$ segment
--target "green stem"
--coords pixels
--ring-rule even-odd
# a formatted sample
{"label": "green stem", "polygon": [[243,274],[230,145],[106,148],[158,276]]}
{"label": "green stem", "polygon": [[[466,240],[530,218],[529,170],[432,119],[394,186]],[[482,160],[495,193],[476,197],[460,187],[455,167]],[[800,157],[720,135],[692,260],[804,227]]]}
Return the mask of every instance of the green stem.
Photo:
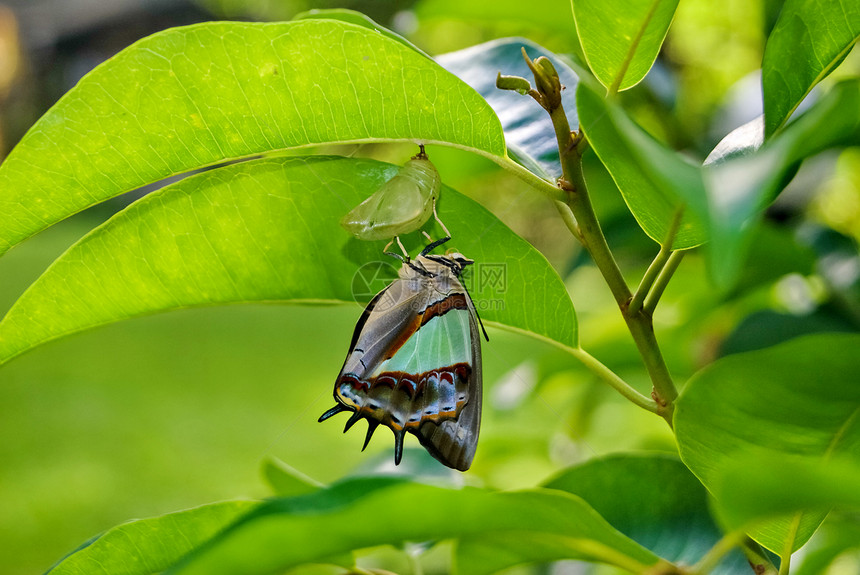
{"label": "green stem", "polygon": [[632,295],[610,250],[593,209],[582,169],[582,155],[587,145],[585,137],[572,140],[568,121],[563,109],[560,105],[550,113],[554,126],[562,164],[564,180],[568,183],[568,197],[566,202],[576,221],[576,235],[588,251],[607,283],[620,309],[647,369],[654,387],[653,396],[658,406],[658,413],[672,426],[673,403],[678,395],[657,343],[651,317],[641,312],[629,313],[628,308]]}
{"label": "green stem", "polygon": [[653,413],[659,413],[659,406],[654,400],[645,396],[633,388],[606,366],[587,352],[581,348],[568,348],[568,351],[597,376],[612,387],[622,395],[633,403]]}
{"label": "green stem", "polygon": [[629,313],[636,313],[642,308],[646,296],[650,291],[659,274],[662,272],[672,252],[663,246],[659,251],[657,255],[648,268],[631,300],[628,309]]}
{"label": "green stem", "polygon": [[754,571],[758,575],[777,575],[778,571],[760,545],[750,538],[746,536],[740,547]]}
{"label": "green stem", "polygon": [[712,572],[733,548],[738,547],[742,550],[756,575],[777,575],[776,569],[757,543],[738,530],[724,535],[691,569],[688,575],[706,575]]}
{"label": "green stem", "polygon": [[473,149],[470,150],[486,157],[494,162],[502,168],[511,173],[538,190],[551,199],[556,200],[563,200],[565,196],[562,190],[545,180],[536,175],[529,170],[508,157],[504,157],[483,153]]}
{"label": "green stem", "polygon": [[647,270],[642,279],[628,306],[628,312],[632,314],[636,313],[641,309],[646,296],[648,295],[655,281],[664,268],[672,253],[673,253],[671,248],[680,225],[683,209],[678,209],[675,214],[666,238],[662,244],[660,249],[657,255]]}
{"label": "green stem", "polygon": [[654,311],[665,289],[683,258],[686,252],[684,251],[674,251],[671,254],[656,280],[643,304],[643,312],[649,316],[653,316]]}
{"label": "green stem", "polygon": [[745,536],[741,533],[737,532],[732,532],[725,535],[709,550],[705,554],[692,568],[691,575],[706,575],[711,572],[730,551],[735,547],[741,544]]}
{"label": "green stem", "polygon": [[619,306],[628,302],[632,295],[611,252],[593,209],[582,170],[581,158],[587,146],[587,140],[581,138],[575,142],[571,138],[569,123],[562,107],[558,106],[551,114],[561,158],[564,178],[571,186],[565,202],[575,218],[577,237],[589,252],[612,292],[615,299]]}
{"label": "green stem", "polygon": [[788,575],[790,570],[790,565],[793,548],[800,525],[802,514],[797,512],[792,518],[789,529],[789,533],[786,538],[782,554],[781,553],[780,560],[779,575]]}

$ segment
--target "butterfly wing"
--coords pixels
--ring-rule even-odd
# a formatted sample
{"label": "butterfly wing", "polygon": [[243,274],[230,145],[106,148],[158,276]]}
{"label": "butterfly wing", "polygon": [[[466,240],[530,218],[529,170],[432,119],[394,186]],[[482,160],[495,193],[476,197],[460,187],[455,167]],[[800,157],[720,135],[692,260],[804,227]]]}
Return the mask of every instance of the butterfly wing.
{"label": "butterfly wing", "polygon": [[391,428],[395,436],[395,462],[399,463],[402,452],[403,438],[407,431],[415,434],[432,455],[448,466],[462,470],[468,469],[473,458],[480,424],[481,383],[480,343],[473,304],[457,278],[450,274],[444,278],[442,290],[435,278],[401,277],[375,297],[365,310],[356,328],[350,350],[335,386],[335,397],[340,404],[319,418],[323,420],[346,409],[354,411],[345,429],[364,416],[370,425],[365,445],[379,423]]}
{"label": "butterfly wing", "polygon": [[[445,419],[438,421],[427,419],[423,420],[416,433],[419,440],[432,456],[447,466],[463,471],[470,468],[476,449],[480,427],[482,407],[482,380],[481,343],[477,323],[477,317],[471,300],[464,289],[466,309],[459,308],[449,312],[444,317],[451,316],[450,323],[458,322],[461,329],[465,327],[464,337],[452,337],[451,342],[464,346],[468,353],[469,368],[466,382],[467,400],[455,419]],[[457,332],[455,327],[451,332]]]}

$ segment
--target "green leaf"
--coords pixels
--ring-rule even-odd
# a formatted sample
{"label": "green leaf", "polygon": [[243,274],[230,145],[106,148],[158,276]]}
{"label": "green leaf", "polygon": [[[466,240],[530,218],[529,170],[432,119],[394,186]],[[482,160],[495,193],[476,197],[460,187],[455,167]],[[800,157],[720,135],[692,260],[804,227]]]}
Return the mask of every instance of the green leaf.
{"label": "green leaf", "polygon": [[[396,275],[395,260],[381,253],[384,243],[362,242],[353,238],[338,225],[339,218],[396,173],[398,167],[373,161],[331,157],[264,158],[197,174],[138,201],[70,248],[24,293],[0,324],[0,363],[43,343],[84,329],[132,317],[183,307],[253,301],[332,302],[367,301]],[[573,347],[577,345],[575,313],[562,281],[543,256],[477,203],[446,187],[441,195],[439,214],[455,238],[444,247],[458,250],[478,262],[464,278],[481,316],[486,321]],[[416,233],[406,241],[413,254],[424,240]],[[440,229],[430,230],[434,237],[442,237]]]}
{"label": "green leaf", "polygon": [[337,20],[367,28],[403,44],[408,47],[430,58],[425,52],[401,36],[382,26],[366,15],[360,12],[353,10],[341,8],[335,8],[333,9],[312,9],[298,14],[291,18],[295,21],[312,19],[323,20]]}
{"label": "green leaf", "polygon": [[216,22],[166,30],[141,40],[93,70],[39,120],[0,167],[0,253],[42,229],[89,206],[132,189],[205,166],[283,149],[329,142],[355,142],[387,140],[444,143],[475,151],[501,162],[506,160],[502,129],[490,106],[472,89],[431,60],[402,43],[369,28],[328,18],[275,24]]}
{"label": "green leaf", "polygon": [[[729,465],[722,469],[714,486],[714,492],[721,504],[721,515],[735,530],[757,525],[766,519],[783,516],[789,513],[802,513],[811,510],[824,514],[834,507],[846,510],[860,510],[860,457],[854,460],[840,459],[823,461],[818,457],[792,457],[756,454],[737,456]],[[763,469],[779,470],[779,473],[750,473],[751,469]],[[856,410],[854,420],[858,419]]]}
{"label": "green leaf", "polygon": [[787,0],[767,41],[762,66],[762,84],[764,99],[765,130],[768,137],[772,135],[782,126],[813,87],[830,73],[847,55],[851,48],[860,36],[860,4],[851,0]]}
{"label": "green leaf", "polygon": [[656,241],[662,243],[678,205],[686,206],[682,226],[673,245],[675,249],[692,247],[710,237],[708,257],[711,276],[721,288],[728,289],[736,282],[762,213],[776,197],[800,162],[807,157],[833,146],[860,144],[860,79],[841,82],[776,137],[762,145],[761,124],[754,121],[730,133],[710,154],[703,168],[691,164],[676,153],[654,140],[629,118],[620,107],[598,95],[587,82],[580,83],[577,92],[577,103],[582,127],[596,153],[612,176],[630,209],[645,232]]}
{"label": "green leaf", "polygon": [[[710,491],[716,492],[718,482],[737,457],[758,457],[766,461],[783,460],[798,456],[817,459],[820,463],[837,456],[860,459],[860,366],[857,360],[860,338],[855,335],[836,335],[828,334],[799,338],[775,347],[723,358],[693,376],[679,397],[674,418],[676,434],[682,459]],[[754,539],[779,554],[787,547],[795,550],[808,540],[824,516],[824,512],[811,510],[795,516],[775,520],[751,532]],[[790,476],[782,464],[768,466],[755,465],[754,473],[781,481]]]}
{"label": "green leaf", "polygon": [[751,156],[760,148],[764,141],[764,116],[758,117],[732,131],[720,141],[705,159],[704,166],[717,165],[733,159]]}
{"label": "green leaf", "polygon": [[[699,481],[676,456],[665,454],[619,454],[594,459],[566,470],[545,484],[544,487],[563,490],[581,497],[612,525],[630,538],[667,560],[692,565],[722,537],[722,533],[710,517],[707,492]],[[741,552],[734,552],[715,573],[738,573],[748,564]]]}
{"label": "green leaf", "polygon": [[686,249],[700,244],[706,240],[706,229],[704,225],[708,211],[700,169],[654,140],[639,127],[614,103],[606,100],[584,81],[578,87],[576,96],[581,126],[595,152],[612,176],[630,210],[643,230],[654,240],[662,244],[665,240],[677,211],[682,205],[686,205],[680,227],[673,243],[674,249]]}
{"label": "green leaf", "polygon": [[283,497],[301,495],[312,492],[325,486],[324,485],[290,466],[284,462],[272,456],[268,456],[263,462],[262,471],[265,478],[276,494]]}
{"label": "green leaf", "polygon": [[71,553],[49,570],[50,575],[148,575],[162,572],[188,553],[210,539],[241,516],[261,504],[253,501],[230,501],[206,505],[196,508],[147,519],[131,521],[113,528]]}
{"label": "green leaf", "polygon": [[[508,557],[505,546],[520,535],[535,543],[530,559],[538,559],[562,548],[566,557],[642,568],[657,562],[657,557],[616,531],[579,498],[559,492],[546,490],[500,493],[478,488],[449,489],[388,479],[370,478],[343,482],[329,489],[303,497],[269,502],[189,557],[170,573],[188,575],[198,573],[212,575],[268,573],[311,562],[318,562],[345,551],[387,544],[399,545],[405,542],[490,536],[498,537],[497,556]],[[460,564],[460,572],[480,574],[490,572],[506,561],[497,558],[494,564]]]}
{"label": "green leaf", "polygon": [[496,88],[497,73],[519,76],[533,80],[533,76],[522,56],[521,49],[525,48],[530,58],[547,57],[553,64],[565,89],[562,93],[562,102],[572,129],[576,129],[578,125],[575,96],[578,76],[565,60],[540,46],[522,38],[509,38],[489,42],[440,56],[436,59],[441,65],[467,83],[486,99],[497,115],[503,126],[508,151],[512,157],[533,173],[549,181],[555,182],[562,174],[555,134],[551,119],[544,109],[530,97]]}
{"label": "green leaf", "polygon": [[[712,275],[721,287],[728,287],[736,281],[753,233],[763,211],[778,195],[797,166],[803,159],[832,146],[860,144],[860,79],[841,82],[777,136],[769,140],[754,153],[750,153],[758,141],[758,135],[751,136],[746,147],[742,145],[733,147],[743,150],[717,154],[718,150],[731,148],[722,142],[709,157],[712,161],[705,167],[704,174],[708,197],[710,230],[712,241],[709,262]],[[730,140],[737,137],[736,131],[726,137]],[[714,158],[730,158],[720,162]]]}
{"label": "green leaf", "polygon": [[679,0],[574,0],[572,4],[576,27],[586,59],[594,75],[612,93],[630,88],[642,80],[655,61],[673,18]]}

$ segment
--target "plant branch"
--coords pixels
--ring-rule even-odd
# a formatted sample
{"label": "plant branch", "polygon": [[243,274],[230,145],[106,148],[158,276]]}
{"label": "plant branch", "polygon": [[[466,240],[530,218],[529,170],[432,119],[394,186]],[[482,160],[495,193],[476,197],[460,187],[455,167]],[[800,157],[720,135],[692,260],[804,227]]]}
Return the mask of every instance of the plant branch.
{"label": "plant branch", "polygon": [[633,403],[653,413],[659,413],[659,405],[652,399],[647,397],[636,390],[601,362],[581,348],[568,348],[569,353],[575,357],[591,371],[601,379],[612,387],[622,395]]}
{"label": "plant branch", "polygon": [[654,311],[665,289],[683,258],[686,252],[684,251],[675,251],[671,253],[644,302],[643,308],[643,312],[649,316],[653,316]]}
{"label": "plant branch", "polygon": [[678,394],[656,341],[651,317],[640,311],[631,314],[628,309],[632,295],[611,252],[592,206],[582,168],[582,155],[589,144],[582,133],[572,134],[561,102],[548,110],[553,124],[559,150],[563,173],[560,187],[567,192],[566,203],[575,219],[575,226],[562,214],[565,221],[587,250],[603,276],[613,295],[639,351],[654,386],[652,396],[658,407],[657,413],[672,427],[673,403]]}
{"label": "plant branch", "polygon": [[802,514],[797,512],[792,518],[789,528],[789,533],[786,538],[783,550],[780,556],[780,560],[779,575],[788,575],[790,571],[790,565],[793,548],[800,525]]}
{"label": "plant branch", "polygon": [[[653,385],[652,398],[657,407],[656,413],[663,417],[671,428],[674,403],[677,392],[657,343],[651,318],[641,310],[632,313],[628,310],[632,294],[609,247],[591,203],[582,167],[582,156],[589,144],[582,132],[572,133],[560,96],[561,87],[557,73],[549,60],[543,57],[531,61],[523,48],[524,58],[534,76],[539,97],[535,98],[549,114],[554,128],[563,174],[558,183],[560,190],[565,192],[564,202],[567,208],[556,205],[566,225],[588,251],[610,289],[641,355]],[[624,395],[643,407],[647,404],[631,395],[625,388]]]}
{"label": "plant branch", "polygon": [[664,268],[669,258],[673,252],[672,245],[679,229],[681,218],[683,214],[683,208],[679,208],[675,213],[666,237],[657,255],[647,270],[642,279],[628,306],[628,312],[632,314],[636,313],[641,309],[646,296],[648,295],[655,281]]}
{"label": "plant branch", "polygon": [[778,571],[770,559],[759,544],[750,538],[746,536],[741,544],[740,548],[746,557],[756,575],[777,575]]}
{"label": "plant branch", "polygon": [[[507,156],[503,157],[489,154],[481,154],[493,161],[502,168],[511,173],[540,191],[553,200],[564,200],[565,194],[558,187],[536,175],[526,168],[513,160]],[[481,153],[475,150],[470,150],[479,154]]]}
{"label": "plant branch", "polygon": [[589,253],[606,281],[618,305],[626,304],[632,295],[611,252],[593,209],[582,170],[581,157],[587,147],[587,140],[580,136],[572,137],[568,121],[563,109],[561,105],[550,113],[552,119],[562,160],[563,180],[560,185],[567,193],[565,203],[575,219],[576,236]]}
{"label": "plant branch", "polygon": [[712,548],[708,550],[692,568],[691,575],[706,575],[712,571],[733,548],[741,544],[745,536],[741,533],[736,531],[724,535]]}
{"label": "plant branch", "polygon": [[673,401],[678,395],[656,341],[651,317],[641,312],[629,313],[628,308],[632,295],[609,248],[592,206],[582,170],[582,153],[588,142],[581,135],[571,139],[568,122],[561,105],[551,113],[559,147],[565,181],[562,185],[568,188],[567,204],[576,220],[579,239],[590,254],[612,292],[638,348],[654,386],[653,397],[658,406],[658,413],[672,426]]}
{"label": "plant branch", "polygon": [[746,557],[755,575],[777,575],[777,570],[758,544],[740,531],[734,531],[723,536],[690,570],[690,575],[706,575],[712,572],[733,548],[739,547]]}

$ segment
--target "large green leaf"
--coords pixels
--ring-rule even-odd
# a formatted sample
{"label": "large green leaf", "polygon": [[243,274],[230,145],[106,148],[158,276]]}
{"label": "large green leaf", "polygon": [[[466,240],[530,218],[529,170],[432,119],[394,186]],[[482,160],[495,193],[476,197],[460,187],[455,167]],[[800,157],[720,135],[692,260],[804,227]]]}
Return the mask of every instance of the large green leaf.
{"label": "large green leaf", "polygon": [[470,85],[487,100],[498,116],[502,124],[509,153],[532,172],[547,180],[555,182],[562,174],[554,128],[547,112],[529,96],[496,88],[497,73],[528,78],[533,77],[520,51],[523,47],[532,60],[542,56],[551,60],[565,89],[562,93],[562,101],[572,130],[578,127],[575,96],[578,76],[562,58],[527,40],[520,38],[508,38],[489,42],[458,51],[439,56],[436,61]]}
{"label": "large green leaf", "polygon": [[728,135],[706,159],[704,167],[696,166],[652,138],[615,104],[602,98],[587,82],[580,82],[577,92],[577,104],[582,127],[600,159],[612,176],[630,209],[645,232],[658,242],[662,242],[679,205],[685,206],[684,218],[673,246],[677,249],[691,247],[709,238],[709,265],[712,276],[721,287],[728,288],[736,281],[760,217],[764,210],[776,197],[800,161],[828,147],[860,144],[860,80],[848,80],[840,83],[776,137],[763,144],[760,120],[744,125]]}
{"label": "large green leaf", "polygon": [[[254,301],[339,302],[367,299],[386,284],[371,282],[381,275],[390,280],[395,274],[394,259],[381,254],[383,243],[357,241],[338,225],[339,218],[393,175],[398,167],[373,161],[331,157],[298,157],[250,161],[195,175],[136,202],[68,250],[21,297],[0,324],[0,363],[37,345],[80,330],[136,316],[190,306]],[[446,187],[442,194],[438,212],[455,238],[448,245],[477,261],[465,279],[483,319],[575,348],[577,343],[575,311],[561,280],[543,256],[477,203]],[[414,253],[421,238],[415,233],[408,244]]]}
{"label": "large green leaf", "polygon": [[709,224],[712,242],[709,261],[713,277],[723,286],[729,286],[736,280],[754,230],[764,210],[776,197],[800,162],[807,157],[832,146],[860,144],[860,80],[850,80],[838,84],[807,111],[783,130],[778,136],[766,141],[757,151],[751,153],[761,142],[761,133],[754,123],[732,132],[711,154],[704,170],[704,176],[708,198]]}
{"label": "large green leaf", "polygon": [[274,492],[280,497],[301,495],[312,492],[323,487],[323,484],[311,478],[280,460],[272,456],[268,456],[263,462],[262,467],[262,474]]}
{"label": "large green leaf", "polygon": [[832,71],[845,57],[860,36],[860,4],[852,0],[787,0],[768,39],[762,63],[762,86],[763,90],[766,134],[770,136],[785,122],[812,88]]}
{"label": "large green leaf", "polygon": [[409,46],[366,27],[329,18],[275,24],[209,23],[159,32],[120,52],[85,77],[36,123],[0,167],[0,254],[32,234],[95,203],[161,179],[225,161],[293,147],[329,142],[384,140],[440,142],[480,152],[503,164],[507,162],[501,125],[489,105],[467,85]]}
{"label": "large green leaf", "polygon": [[[689,470],[676,456],[667,454],[620,454],[592,460],[564,471],[543,486],[563,490],[581,497],[617,529],[661,557],[671,561],[692,565],[722,537],[722,533],[710,516],[707,493],[703,486]],[[748,564],[741,552],[735,552],[714,571],[713,575],[738,573]]]}
{"label": "large green leaf", "polygon": [[588,82],[580,82],[576,96],[581,126],[594,150],[611,175],[632,213],[646,234],[659,243],[664,242],[679,208],[685,206],[680,226],[672,244],[675,249],[691,248],[706,240],[707,203],[700,169],[654,140],[630,119],[619,106],[598,94]]}
{"label": "large green leaf", "polygon": [[[742,455],[733,460],[726,468],[722,469],[714,486],[715,493],[721,505],[721,516],[732,527],[739,529],[755,525],[765,519],[782,516],[786,514],[816,510],[823,513],[834,507],[846,510],[860,510],[860,457],[854,460],[840,459],[823,461],[818,457],[763,457],[759,452],[751,455]],[[780,473],[748,473],[750,468],[779,469]]]}
{"label": "large green leaf", "polygon": [[401,43],[410,48],[430,58],[430,56],[413,44],[401,36],[385,28],[363,13],[353,10],[341,8],[334,8],[332,9],[312,9],[295,15],[291,20],[322,19],[329,19],[341,21],[353,24],[367,28]]}
{"label": "large green leaf", "polygon": [[260,502],[244,501],[231,501],[207,505],[158,517],[133,521],[115,527],[82,546],[60,561],[48,572],[52,575],[147,575],[160,573],[175,563],[182,557],[211,538],[231,524],[240,516],[258,506]]}
{"label": "large green leaf", "polygon": [[602,84],[614,92],[632,87],[642,80],[655,61],[673,18],[679,0],[573,0],[572,4],[576,27],[586,59],[592,71]]}
{"label": "large green leaf", "polygon": [[[723,475],[737,457],[755,457],[770,462],[801,456],[825,461],[836,456],[860,458],[860,364],[857,360],[860,338],[855,335],[828,335],[800,338],[772,348],[726,357],[694,375],[678,399],[674,420],[682,460],[714,494]],[[751,533],[759,542],[775,552],[782,554],[785,548],[797,549],[810,537],[824,516],[824,511],[813,510],[770,522]],[[767,466],[759,465],[748,472],[787,480],[786,468],[779,463]]]}
{"label": "large green leaf", "polygon": [[[509,563],[509,544],[520,550],[526,541],[531,547],[529,559],[555,558],[561,551],[565,557],[643,568],[656,563],[658,558],[614,529],[578,497],[550,490],[500,493],[478,488],[450,489],[404,482],[392,479],[368,478],[348,481],[308,496],[270,501],[195,553],[170,573],[213,575],[271,573],[305,563],[322,561],[347,551],[386,544],[454,538],[464,539],[489,534],[497,535],[493,561],[483,564],[472,561],[458,550],[460,572],[474,574],[489,573]],[[523,562],[518,555],[514,562]]]}

